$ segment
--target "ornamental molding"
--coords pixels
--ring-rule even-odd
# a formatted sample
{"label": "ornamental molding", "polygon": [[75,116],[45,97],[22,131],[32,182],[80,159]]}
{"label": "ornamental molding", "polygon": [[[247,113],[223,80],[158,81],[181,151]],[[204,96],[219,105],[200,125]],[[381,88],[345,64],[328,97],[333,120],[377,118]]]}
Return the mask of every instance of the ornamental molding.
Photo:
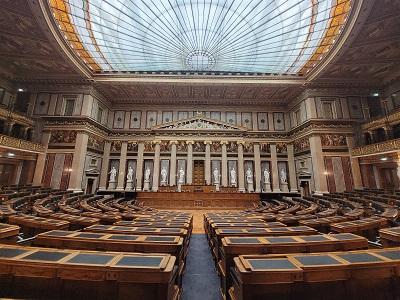
{"label": "ornamental molding", "polygon": [[45,149],[45,146],[35,143],[3,135],[0,135],[0,146],[6,147],[23,150],[25,151],[37,153],[44,153]]}
{"label": "ornamental molding", "polygon": [[156,126],[152,126],[151,130],[155,132],[164,131],[194,131],[199,132],[212,130],[215,131],[234,131],[239,133],[247,131],[248,128],[220,121],[210,118],[203,116],[200,112],[195,117],[184,119],[177,121],[161,124]]}
{"label": "ornamental molding", "polygon": [[368,145],[360,147],[353,148],[351,151],[351,155],[355,157],[360,157],[368,155],[379,154],[380,154],[388,152],[396,152],[400,150],[400,139],[394,139],[396,140],[385,141],[385,142]]}
{"label": "ornamental molding", "polygon": [[306,136],[311,135],[318,135],[322,133],[335,133],[354,134],[352,125],[348,124],[311,124],[291,134],[290,137],[293,140]]}

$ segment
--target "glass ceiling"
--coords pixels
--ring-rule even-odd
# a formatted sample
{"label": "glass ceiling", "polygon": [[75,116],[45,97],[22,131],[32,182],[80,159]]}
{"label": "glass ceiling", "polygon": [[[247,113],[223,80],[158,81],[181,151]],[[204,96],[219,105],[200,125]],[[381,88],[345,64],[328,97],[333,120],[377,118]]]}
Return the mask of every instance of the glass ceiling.
{"label": "glass ceiling", "polygon": [[77,54],[94,72],[121,71],[209,71],[265,73],[307,73],[325,55],[340,33],[349,13],[353,0],[188,0],[49,0],[53,16],[64,37]]}

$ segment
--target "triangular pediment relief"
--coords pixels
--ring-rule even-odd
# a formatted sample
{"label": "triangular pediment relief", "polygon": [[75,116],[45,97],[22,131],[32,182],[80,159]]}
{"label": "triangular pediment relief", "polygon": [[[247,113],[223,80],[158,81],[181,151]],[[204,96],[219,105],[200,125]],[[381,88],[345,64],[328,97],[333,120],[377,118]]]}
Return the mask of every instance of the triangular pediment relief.
{"label": "triangular pediment relief", "polygon": [[208,131],[212,130],[217,131],[228,131],[243,132],[247,131],[247,128],[233,124],[221,121],[206,117],[202,115],[197,115],[197,116],[189,118],[171,122],[166,123],[151,127],[153,131],[194,131],[192,130],[199,131]]}

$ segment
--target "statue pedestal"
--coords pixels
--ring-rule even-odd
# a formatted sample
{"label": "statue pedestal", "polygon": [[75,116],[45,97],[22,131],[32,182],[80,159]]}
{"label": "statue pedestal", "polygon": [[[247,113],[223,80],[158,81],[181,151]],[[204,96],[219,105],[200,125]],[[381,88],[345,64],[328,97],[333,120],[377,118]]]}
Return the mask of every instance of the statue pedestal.
{"label": "statue pedestal", "polygon": [[265,182],[264,185],[264,191],[267,192],[271,192],[270,182]]}
{"label": "statue pedestal", "polygon": [[248,183],[247,190],[248,188],[248,192],[253,192],[254,190],[253,183]]}
{"label": "statue pedestal", "polygon": [[116,186],[116,181],[110,181],[108,186],[108,190],[115,190]]}
{"label": "statue pedestal", "polygon": [[288,183],[281,183],[281,188],[282,192],[289,192],[288,185]]}
{"label": "statue pedestal", "polygon": [[181,192],[181,188],[183,183],[182,182],[178,182],[177,188],[179,192]]}
{"label": "statue pedestal", "polygon": [[166,186],[167,184],[167,182],[165,181],[161,181],[160,184],[160,186]]}
{"label": "statue pedestal", "polygon": [[145,180],[144,183],[143,191],[149,191],[150,189],[150,181],[149,180]]}
{"label": "statue pedestal", "polygon": [[133,181],[127,181],[126,184],[125,190],[132,190],[133,188]]}
{"label": "statue pedestal", "polygon": [[216,191],[220,191],[220,183],[214,183],[216,187]]}
{"label": "statue pedestal", "polygon": [[232,183],[231,186],[233,187],[237,187],[237,184],[236,183]]}

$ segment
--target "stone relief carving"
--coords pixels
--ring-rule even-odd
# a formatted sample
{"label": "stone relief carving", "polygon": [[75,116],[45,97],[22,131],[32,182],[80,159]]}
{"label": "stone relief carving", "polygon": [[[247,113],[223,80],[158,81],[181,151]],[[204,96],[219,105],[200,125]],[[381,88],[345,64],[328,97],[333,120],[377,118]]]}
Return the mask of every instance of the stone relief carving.
{"label": "stone relief carving", "polygon": [[293,142],[294,152],[296,153],[308,150],[310,149],[310,144],[308,136],[303,138],[299,139]]}
{"label": "stone relief carving", "polygon": [[58,130],[56,131],[52,131],[50,137],[49,143],[76,143],[77,131],[70,131],[62,130]]}
{"label": "stone relief carving", "polygon": [[322,146],[346,146],[347,144],[346,140],[346,136],[342,134],[321,134],[321,140]]}
{"label": "stone relief carving", "polygon": [[285,143],[277,143],[276,145],[276,149],[277,153],[287,153],[287,144]]}
{"label": "stone relief carving", "polygon": [[104,139],[97,137],[98,136],[89,135],[88,140],[88,147],[94,148],[98,150],[103,150],[104,148]]}

